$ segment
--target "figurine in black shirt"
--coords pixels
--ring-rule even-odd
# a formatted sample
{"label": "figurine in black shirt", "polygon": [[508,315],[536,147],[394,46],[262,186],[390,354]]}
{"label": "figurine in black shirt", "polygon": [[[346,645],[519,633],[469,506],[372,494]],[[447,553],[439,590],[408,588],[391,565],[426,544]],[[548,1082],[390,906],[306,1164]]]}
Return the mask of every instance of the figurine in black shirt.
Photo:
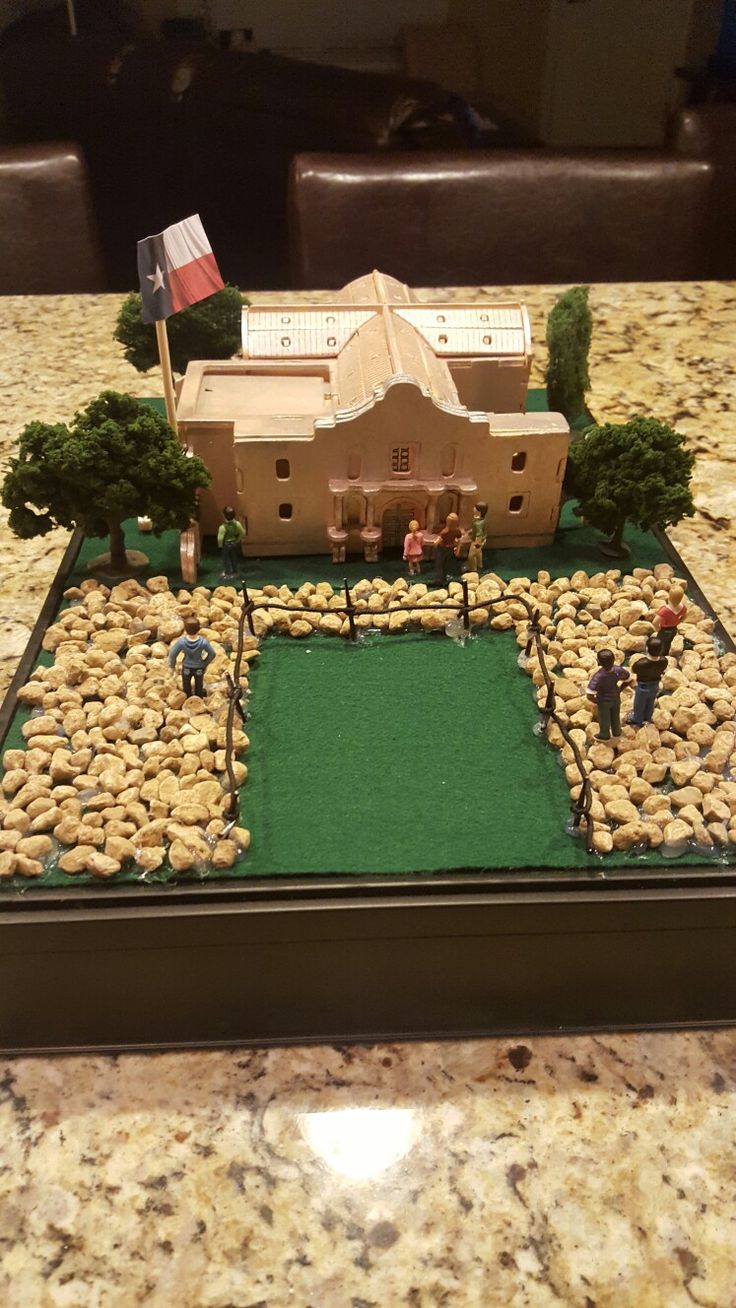
{"label": "figurine in black shirt", "polygon": [[660,682],[667,668],[668,660],[662,653],[663,643],[659,637],[651,637],[647,643],[647,657],[640,658],[633,664],[631,669],[637,680],[635,691],[633,710],[627,720],[632,725],[641,726],[652,719],[656,699],[660,689]]}

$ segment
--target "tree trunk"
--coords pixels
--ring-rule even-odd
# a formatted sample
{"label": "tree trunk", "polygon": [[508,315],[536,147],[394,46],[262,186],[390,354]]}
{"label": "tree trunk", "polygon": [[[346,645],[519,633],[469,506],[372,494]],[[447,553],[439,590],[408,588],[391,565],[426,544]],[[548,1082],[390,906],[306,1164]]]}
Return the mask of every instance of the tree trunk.
{"label": "tree trunk", "polygon": [[623,543],[623,536],[626,519],[622,518],[618,523],[611,537],[610,544],[617,554],[621,555],[627,552]]}
{"label": "tree trunk", "polygon": [[110,521],[109,526],[110,552],[110,568],[116,572],[124,572],[129,568],[126,554],[124,534],[121,523],[117,521]]}
{"label": "tree trunk", "polygon": [[599,546],[600,552],[607,557],[614,558],[624,558],[629,556],[630,550],[623,540],[623,535],[627,518],[624,518],[618,522],[614,531],[609,539],[602,542]]}

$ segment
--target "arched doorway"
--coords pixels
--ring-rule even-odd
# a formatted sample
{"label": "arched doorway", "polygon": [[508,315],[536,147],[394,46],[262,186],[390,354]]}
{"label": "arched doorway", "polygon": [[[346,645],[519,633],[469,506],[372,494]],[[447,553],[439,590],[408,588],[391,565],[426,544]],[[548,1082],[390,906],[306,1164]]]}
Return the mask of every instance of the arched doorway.
{"label": "arched doorway", "polygon": [[382,544],[384,548],[403,547],[404,538],[408,530],[408,524],[414,518],[423,526],[423,516],[417,504],[408,500],[402,499],[390,502],[383,511],[382,524]]}
{"label": "arched doorway", "polygon": [[450,512],[458,512],[458,496],[456,492],[446,491],[440,495],[437,504],[435,527],[436,532],[443,525],[447,517]]}

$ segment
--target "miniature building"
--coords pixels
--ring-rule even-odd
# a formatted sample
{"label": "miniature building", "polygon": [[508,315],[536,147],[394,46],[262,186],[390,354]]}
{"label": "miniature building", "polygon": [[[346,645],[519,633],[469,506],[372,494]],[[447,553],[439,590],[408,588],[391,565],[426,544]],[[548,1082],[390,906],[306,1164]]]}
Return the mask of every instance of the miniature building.
{"label": "miniature building", "polygon": [[357,550],[373,561],[381,548],[401,544],[410,518],[418,519],[429,545],[449,512],[458,512],[462,526],[470,524],[474,501],[487,501],[488,546],[550,544],[557,526],[569,438],[568,426],[560,414],[525,412],[531,356],[528,317],[521,303],[447,305],[420,303],[408,287],[376,271],[345,286],[330,306],[250,306],[243,313],[243,359],[189,364],[178,402],[179,437],[210,467],[213,485],[201,494],[200,521],[204,533],[216,532],[223,506],[232,503],[247,532],[246,555],[270,555],[331,552],[335,562]]}

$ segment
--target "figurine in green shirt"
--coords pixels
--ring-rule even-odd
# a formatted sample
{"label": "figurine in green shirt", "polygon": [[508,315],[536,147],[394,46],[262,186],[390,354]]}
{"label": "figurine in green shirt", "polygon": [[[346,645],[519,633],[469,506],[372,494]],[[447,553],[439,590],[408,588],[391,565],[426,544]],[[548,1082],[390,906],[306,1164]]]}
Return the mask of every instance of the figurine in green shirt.
{"label": "figurine in green shirt", "polygon": [[241,523],[236,519],[234,507],[226,506],[223,511],[224,520],[218,529],[217,542],[222,551],[223,563],[223,575],[228,578],[235,578],[238,573],[238,559],[241,554],[241,543],[246,533]]}
{"label": "figurine in green shirt", "polygon": [[480,573],[483,569],[483,551],[486,541],[486,517],[488,510],[488,505],[484,502],[478,502],[474,506],[472,523],[470,527],[470,541],[465,569],[465,571],[476,571]]}

